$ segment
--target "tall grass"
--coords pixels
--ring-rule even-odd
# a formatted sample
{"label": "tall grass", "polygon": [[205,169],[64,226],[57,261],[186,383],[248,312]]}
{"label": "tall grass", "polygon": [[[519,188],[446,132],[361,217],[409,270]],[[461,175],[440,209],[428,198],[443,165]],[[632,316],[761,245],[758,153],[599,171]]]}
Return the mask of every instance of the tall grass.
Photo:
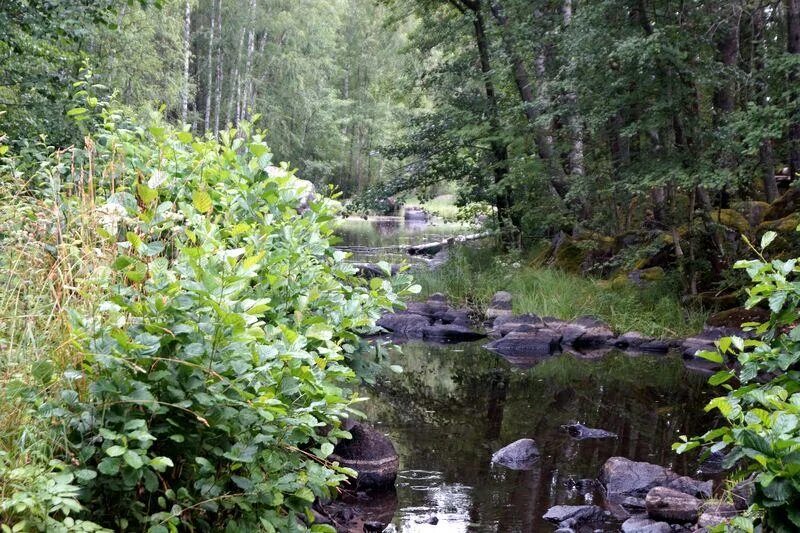
{"label": "tall grass", "polygon": [[[103,243],[89,236],[97,235],[90,165],[76,162],[73,150],[55,154],[22,172],[10,161],[0,162],[0,399],[4,403],[0,413],[0,471],[7,473],[17,468],[41,468],[42,473],[48,471],[52,445],[45,436],[52,434],[42,425],[42,416],[33,416],[33,410],[50,396],[59,393],[59,377],[66,368],[80,368],[79,356],[70,343],[69,309],[84,311],[89,304],[88,294],[97,293],[93,283],[97,265],[103,262]],[[0,474],[0,501],[11,492],[25,490],[18,479],[13,482]],[[61,203],[63,197],[70,197],[69,207]]]}
{"label": "tall grass", "polygon": [[707,316],[702,310],[684,307],[681,303],[677,287],[668,279],[643,288],[627,285],[620,286],[586,276],[579,276],[554,269],[528,266],[524,257],[500,255],[490,248],[461,247],[454,249],[448,262],[437,270],[417,272],[414,276],[423,288],[422,295],[441,292],[458,302],[482,311],[487,307],[494,293],[501,290],[510,292],[513,296],[513,305],[515,313],[531,313],[568,320],[587,315],[597,316],[619,331],[638,331],[645,334],[666,337],[684,336],[700,330]]}

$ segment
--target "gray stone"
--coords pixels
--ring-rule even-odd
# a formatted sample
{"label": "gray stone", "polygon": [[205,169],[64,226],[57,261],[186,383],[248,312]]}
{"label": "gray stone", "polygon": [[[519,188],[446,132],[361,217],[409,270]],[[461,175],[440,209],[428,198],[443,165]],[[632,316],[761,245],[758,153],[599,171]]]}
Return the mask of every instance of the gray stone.
{"label": "gray stone", "polygon": [[622,349],[634,349],[647,342],[653,339],[646,337],[640,333],[635,331],[631,331],[619,336],[615,342],[615,346]]}
{"label": "gray stone", "polygon": [[679,476],[667,468],[643,462],[637,462],[621,457],[612,457],[605,462],[599,478],[606,490],[608,497],[614,501],[620,501],[627,497],[644,498],[652,488],[666,485],[679,477]]}
{"label": "gray stone", "polygon": [[430,325],[431,321],[428,317],[413,313],[405,312],[399,312],[397,313],[389,313],[384,315],[377,321],[377,325],[393,333],[403,335],[414,338],[422,338],[424,329]]}
{"label": "gray stone", "polygon": [[538,460],[540,453],[534,440],[527,438],[523,438],[512,443],[502,448],[493,454],[491,459],[492,463],[499,464],[515,470],[526,470],[532,468],[533,464]]}
{"label": "gray stone", "polygon": [[735,508],[740,511],[746,510],[753,502],[755,487],[755,482],[752,476],[736,484],[731,492],[732,492],[732,498]]}
{"label": "gray stone", "polygon": [[605,513],[600,507],[593,505],[558,505],[549,509],[545,515],[543,515],[543,519],[553,523],[562,523],[569,520],[574,521],[572,525],[580,523],[604,521],[605,517]]}
{"label": "gray stone", "polygon": [[505,356],[513,357],[536,356],[548,355],[556,351],[560,348],[561,335],[549,329],[533,329],[530,331],[512,331],[503,337],[492,342],[486,345],[485,348]]}
{"label": "gray stone", "polygon": [[672,343],[668,341],[656,339],[652,339],[639,345],[636,349],[641,352],[648,353],[667,353],[672,347]]}
{"label": "gray stone", "polygon": [[596,326],[592,327],[589,327],[570,344],[577,348],[593,348],[613,344],[613,340],[615,336],[612,330],[606,326]]}
{"label": "gray stone", "polygon": [[528,314],[514,316],[510,315],[497,317],[493,322],[490,337],[494,338],[498,338],[502,337],[524,325],[528,325],[540,328],[545,327],[542,319],[535,315]]}
{"label": "gray stone", "polygon": [[667,487],[692,496],[700,498],[711,498],[713,487],[712,481],[699,481],[687,476],[682,476],[670,482]]}
{"label": "gray stone", "polygon": [[645,499],[648,516],[654,519],[675,523],[695,522],[699,515],[702,502],[697,498],[688,494],[672,489],[665,487],[655,487],[649,491]]}
{"label": "gray stone", "polygon": [[706,502],[703,510],[698,519],[697,524],[700,527],[710,528],[724,523],[736,516],[739,512],[733,504],[724,502]]}
{"label": "gray stone", "polygon": [[512,295],[508,292],[504,291],[500,291],[494,294],[486,311],[486,317],[489,319],[496,318],[502,316],[508,316],[512,315]]}
{"label": "gray stone", "polygon": [[594,439],[617,438],[617,434],[601,429],[590,428],[578,423],[570,423],[572,424],[562,425],[561,428],[566,430],[572,438],[577,440]]}
{"label": "gray stone", "polygon": [[622,533],[673,533],[669,523],[656,521],[645,517],[636,516],[628,519],[622,524],[621,529]]}

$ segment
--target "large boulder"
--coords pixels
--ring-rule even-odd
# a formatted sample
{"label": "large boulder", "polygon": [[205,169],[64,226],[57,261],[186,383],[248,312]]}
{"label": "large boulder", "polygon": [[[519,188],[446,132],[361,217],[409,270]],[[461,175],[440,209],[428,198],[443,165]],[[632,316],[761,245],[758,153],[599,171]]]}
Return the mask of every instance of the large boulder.
{"label": "large boulder", "polygon": [[648,492],[645,501],[648,516],[656,520],[661,520],[673,523],[688,523],[695,522],[699,515],[702,502],[697,498],[679,491],[665,487],[655,487]]}
{"label": "large boulder", "polygon": [[768,321],[770,314],[768,310],[756,307],[756,308],[749,309],[742,307],[734,308],[718,312],[712,315],[708,318],[706,323],[710,326],[714,327],[733,328],[739,328],[745,323],[753,322],[762,323]]}
{"label": "large boulder", "polygon": [[392,488],[396,479],[399,465],[398,456],[392,443],[384,434],[369,426],[358,422],[351,422],[345,425],[353,437],[348,440],[341,440],[337,443],[329,460],[338,462],[343,466],[356,470],[358,475],[355,481],[356,489],[366,491],[384,490]]}
{"label": "large boulder", "polygon": [[396,313],[388,313],[384,315],[377,321],[377,325],[393,333],[406,336],[412,338],[422,338],[425,330],[431,323],[430,318],[418,314],[406,312],[400,312]]}
{"label": "large boulder", "polygon": [[533,467],[540,454],[537,446],[534,440],[527,438],[523,438],[512,443],[500,449],[492,455],[491,462],[497,464],[516,470],[527,470]]}
{"label": "large boulder", "polygon": [[536,315],[530,314],[524,314],[522,315],[507,315],[499,316],[495,319],[489,337],[496,338],[502,337],[522,326],[545,327],[543,320]]}
{"label": "large boulder", "polygon": [[513,357],[538,356],[548,355],[558,351],[560,347],[561,335],[550,329],[530,327],[525,328],[520,327],[501,338],[487,344],[485,348],[504,356]]}
{"label": "large boulder", "polygon": [[488,307],[485,314],[486,314],[487,319],[493,319],[502,316],[508,316],[512,315],[512,296],[509,292],[503,291],[499,291],[494,294]]}
{"label": "large boulder", "polygon": [[682,476],[668,483],[667,487],[698,498],[710,498],[712,494],[713,484],[711,480],[703,481],[696,480],[687,476]]}
{"label": "large boulder", "polygon": [[610,500],[619,502],[628,498],[641,499],[645,498],[649,491],[656,487],[667,485],[679,476],[667,468],[644,462],[637,462],[621,457],[612,457],[605,462],[599,478],[605,489],[607,495]]}

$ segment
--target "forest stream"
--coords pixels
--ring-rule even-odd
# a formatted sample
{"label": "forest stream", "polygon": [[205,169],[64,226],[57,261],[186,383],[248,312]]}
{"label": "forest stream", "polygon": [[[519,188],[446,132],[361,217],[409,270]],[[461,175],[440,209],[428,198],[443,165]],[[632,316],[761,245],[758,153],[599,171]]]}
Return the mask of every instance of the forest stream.
{"label": "forest stream", "polygon": [[[596,478],[604,462],[614,455],[670,467],[679,474],[694,475],[699,464],[691,457],[675,455],[670,448],[680,435],[695,435],[705,430],[709,422],[701,407],[711,398],[703,375],[686,369],[679,355],[632,355],[615,350],[599,358],[568,353],[512,363],[482,348],[486,341],[459,344],[409,343],[389,355],[390,362],[404,368],[400,375],[387,370],[361,392],[370,399],[361,406],[369,422],[391,437],[401,460],[395,495],[377,501],[370,518],[394,524],[399,532],[447,531],[518,532],[552,531],[556,528],[541,518],[552,505],[597,503],[599,495],[588,479]],[[407,228],[402,219],[393,217],[359,222],[347,221],[340,230],[347,245],[362,245],[375,248],[441,237],[456,228],[415,224]],[[542,454],[533,470],[510,470],[490,463],[491,453],[520,438],[534,438]],[[590,427],[605,429],[619,435],[616,439],[573,440],[561,426],[576,421]],[[423,523],[435,515],[437,524]]]}

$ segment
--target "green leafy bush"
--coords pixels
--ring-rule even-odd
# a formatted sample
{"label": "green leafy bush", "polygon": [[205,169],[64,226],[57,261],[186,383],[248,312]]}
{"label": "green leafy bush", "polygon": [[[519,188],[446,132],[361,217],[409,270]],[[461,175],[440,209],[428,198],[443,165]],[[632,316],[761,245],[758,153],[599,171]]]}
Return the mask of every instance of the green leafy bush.
{"label": "green leafy bush", "polygon": [[769,531],[792,532],[800,529],[800,364],[800,321],[797,316],[800,305],[800,288],[798,259],[781,260],[764,258],[764,250],[777,235],[768,231],[762,239],[757,259],[736,262],[735,267],[746,271],[753,283],[748,292],[747,308],[766,303],[771,311],[769,322],[744,326],[756,334],[751,340],[735,336],[720,339],[717,343],[718,351],[698,354],[727,368],[710,377],[710,384],[723,386],[729,392],[710,401],[705,409],[718,411],[727,424],[690,441],[685,437],[675,447],[680,453],[709,443],[708,451],[726,451],[725,467],[741,465],[744,475],[755,474],[755,497],[748,514],[750,519],[739,518],[733,523],[736,528],[752,531],[753,521],[762,523]]}
{"label": "green leafy bush", "polygon": [[[132,125],[118,110],[102,109],[104,126],[74,158],[88,169],[92,208],[83,231],[93,230],[103,242],[92,249],[102,259],[89,275],[93,286],[83,295],[92,312],[72,312],[74,346],[83,357],[82,364],[48,380],[48,388],[60,391],[43,403],[39,397],[38,417],[49,422],[53,456],[70,466],[59,476],[71,498],[80,499],[95,522],[117,530],[175,531],[179,529],[243,531],[331,531],[330,526],[314,525],[310,505],[318,497],[331,497],[337,485],[353,472],[327,460],[337,439],[350,437],[339,425],[354,412],[356,376],[350,362],[362,348],[361,334],[373,332],[381,310],[400,305],[400,296],[417,289],[407,274],[366,284],[330,245],[337,201],[314,194],[310,183],[297,179],[287,166],[275,167],[262,135],[244,124],[239,131],[222,132],[219,141],[168,128],[155,119],[148,128]],[[14,507],[5,516],[18,524],[40,513],[47,498],[34,499],[29,508]],[[62,196],[65,216],[76,202],[86,203],[85,195]],[[55,506],[46,514],[63,525],[73,518]],[[85,184],[88,176],[81,173],[68,179]],[[24,527],[51,530],[28,521]],[[11,502],[20,500],[20,491],[12,491]],[[16,472],[3,468],[3,478]]]}

